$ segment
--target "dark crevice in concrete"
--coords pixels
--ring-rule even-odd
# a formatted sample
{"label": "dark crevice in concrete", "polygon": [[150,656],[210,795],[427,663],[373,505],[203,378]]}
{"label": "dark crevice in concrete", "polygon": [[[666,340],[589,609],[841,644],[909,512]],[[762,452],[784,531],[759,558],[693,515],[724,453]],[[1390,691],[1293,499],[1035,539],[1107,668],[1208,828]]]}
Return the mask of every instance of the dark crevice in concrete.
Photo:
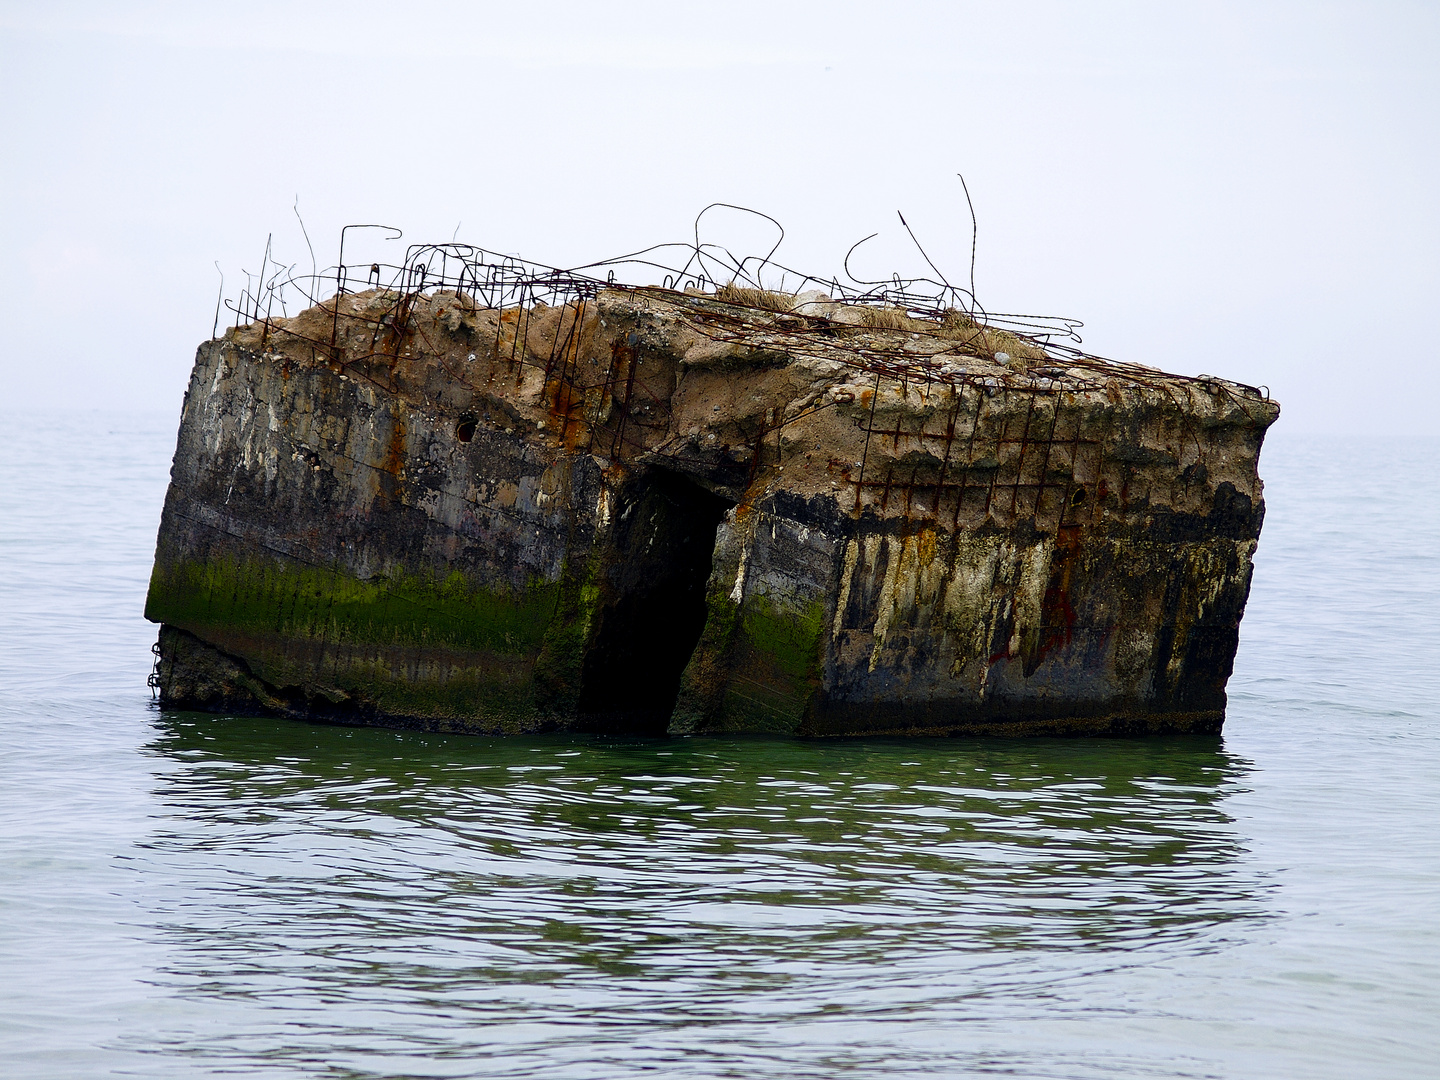
{"label": "dark crevice in concrete", "polygon": [[663,734],[669,725],[683,671],[699,639],[706,620],[706,585],[710,575],[717,528],[731,504],[676,473],[655,469],[631,485],[615,511],[612,557],[605,559],[600,585],[601,603],[584,661],[578,711],[583,729],[626,734]]}

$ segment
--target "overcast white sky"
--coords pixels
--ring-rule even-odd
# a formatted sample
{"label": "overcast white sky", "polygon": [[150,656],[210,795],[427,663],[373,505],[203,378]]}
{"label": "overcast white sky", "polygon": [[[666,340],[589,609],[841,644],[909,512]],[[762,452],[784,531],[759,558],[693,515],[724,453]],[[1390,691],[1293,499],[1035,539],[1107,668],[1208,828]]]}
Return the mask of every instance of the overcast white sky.
{"label": "overcast white sky", "polygon": [[231,286],[258,264],[268,232],[285,261],[309,262],[291,207],[297,197],[321,264],[334,261],[339,226],[357,221],[394,223],[410,241],[458,238],[566,266],[689,235],[694,212],[714,200],[754,205],[786,224],[782,261],[829,275],[854,240],[880,229],[863,265],[880,275],[922,269],[894,214],[901,209],[951,280],[968,277],[970,226],[955,172],[964,171],[979,212],[978,292],[987,309],[1079,316],[1090,352],[1270,386],[1288,431],[1436,434],[1440,377],[1430,324],[1440,283],[1440,4],[1067,2],[833,3],[310,3],[281,3],[0,3],[0,405],[178,409],[196,344],[210,333],[220,264]]}

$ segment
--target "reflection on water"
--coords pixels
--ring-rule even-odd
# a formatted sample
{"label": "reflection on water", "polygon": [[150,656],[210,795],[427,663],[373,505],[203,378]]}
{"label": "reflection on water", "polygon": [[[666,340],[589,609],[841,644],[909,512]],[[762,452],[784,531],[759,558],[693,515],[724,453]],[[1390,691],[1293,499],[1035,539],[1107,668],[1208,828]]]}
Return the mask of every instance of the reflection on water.
{"label": "reflection on water", "polygon": [[[185,996],[230,1002],[234,1025],[174,1036],[162,1050],[307,1070],[321,1053],[333,1075],[627,1075],[653,1067],[674,1076],[772,1068],[819,1077],[885,1060],[887,1076],[950,1064],[1003,1073],[1016,1063],[957,1036],[957,1024],[1020,1019],[1078,1019],[1139,1009],[1107,973],[1148,968],[1254,933],[1269,888],[1243,855],[1221,803],[1243,785],[1247,767],[1215,739],[1070,741],[488,740],[169,713],[160,718],[160,817],[140,859],[166,883],[149,915],[176,949],[166,977]],[[1113,1052],[1092,1060],[1078,1050],[1047,1055],[1058,1076],[1131,1074]],[[930,1024],[946,1030],[944,1054],[925,1046]]]}

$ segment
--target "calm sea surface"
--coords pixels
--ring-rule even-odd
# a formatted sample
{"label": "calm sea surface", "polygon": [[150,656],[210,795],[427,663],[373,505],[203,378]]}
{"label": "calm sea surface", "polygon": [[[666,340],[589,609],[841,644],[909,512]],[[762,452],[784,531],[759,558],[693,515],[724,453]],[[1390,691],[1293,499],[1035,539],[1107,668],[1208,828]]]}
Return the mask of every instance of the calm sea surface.
{"label": "calm sea surface", "polygon": [[4,417],[0,458],[0,1074],[10,1077],[682,1077],[1440,1077],[1440,469],[1440,440],[1324,441],[1274,435],[1262,458],[1269,507],[1223,738],[1139,741],[494,739],[433,736],[157,711],[145,686],[154,631],[140,616],[174,436],[175,416]]}

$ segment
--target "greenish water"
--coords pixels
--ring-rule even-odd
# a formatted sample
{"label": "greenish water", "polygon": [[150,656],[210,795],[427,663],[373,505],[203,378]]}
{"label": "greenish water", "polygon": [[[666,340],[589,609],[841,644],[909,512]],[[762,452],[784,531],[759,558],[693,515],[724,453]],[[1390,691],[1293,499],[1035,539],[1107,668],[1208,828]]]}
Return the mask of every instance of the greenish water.
{"label": "greenish water", "polygon": [[1440,975],[1440,481],[1428,470],[1437,442],[1272,441],[1263,458],[1270,505],[1223,738],[1159,740],[639,740],[446,737],[156,711],[144,686],[154,628],[139,620],[173,435],[173,417],[11,417],[0,472],[0,1065],[4,1076],[529,1077],[1434,1077]]}

